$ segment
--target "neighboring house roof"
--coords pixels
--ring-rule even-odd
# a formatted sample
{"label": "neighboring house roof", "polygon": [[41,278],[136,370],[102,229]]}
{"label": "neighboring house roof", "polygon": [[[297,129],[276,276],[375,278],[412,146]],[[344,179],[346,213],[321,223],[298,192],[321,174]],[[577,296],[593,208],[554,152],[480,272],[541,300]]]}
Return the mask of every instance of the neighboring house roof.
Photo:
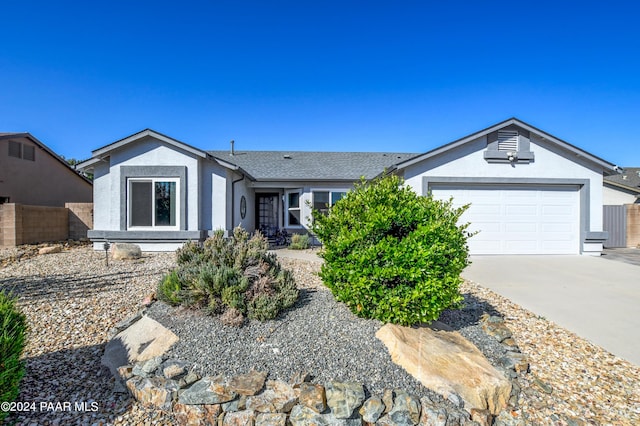
{"label": "neighboring house roof", "polygon": [[398,170],[452,150],[505,127],[511,125],[515,125],[538,135],[544,139],[553,143],[568,152],[586,159],[602,167],[607,174],[614,174],[619,172],[619,167],[614,164],[587,152],[567,142],[537,128],[514,117],[489,127],[422,154],[395,165]]}
{"label": "neighboring house roof", "polygon": [[5,140],[19,138],[26,138],[30,140],[50,155],[60,163],[62,164],[76,175],[78,176],[88,183],[92,185],[92,181],[85,176],[77,172],[75,168],[69,164],[61,157],[43,143],[36,138],[28,132],[0,132],[0,140]]}
{"label": "neighboring house roof", "polygon": [[627,167],[629,168],[624,168],[620,174],[609,176],[604,176],[605,185],[609,185],[613,187],[620,188],[640,195],[640,167]]}
{"label": "neighboring house roof", "polygon": [[299,181],[337,180],[346,181],[356,181],[363,176],[367,179],[373,178],[386,168],[415,156],[415,153],[354,152],[319,152],[297,151],[235,151],[233,155],[228,151],[206,151],[213,157],[236,165],[248,172],[255,180],[286,181],[292,180]]}

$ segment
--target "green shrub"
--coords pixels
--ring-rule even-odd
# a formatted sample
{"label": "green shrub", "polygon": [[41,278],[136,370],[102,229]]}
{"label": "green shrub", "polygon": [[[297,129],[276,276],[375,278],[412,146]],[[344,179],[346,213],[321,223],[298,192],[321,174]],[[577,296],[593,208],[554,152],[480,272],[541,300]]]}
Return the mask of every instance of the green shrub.
{"label": "green shrub", "polygon": [[159,299],[164,301],[172,305],[177,305],[180,303],[180,299],[179,294],[182,287],[178,276],[178,272],[179,271],[175,270],[164,276],[161,282],[158,287],[157,296]]}
{"label": "green shrub", "polygon": [[289,247],[290,249],[294,249],[298,250],[307,249],[310,247],[310,239],[308,234],[293,234],[291,238],[291,243]]}
{"label": "green shrub", "polygon": [[330,208],[326,215],[314,210],[312,230],[325,246],[321,254],[324,260],[320,275],[337,300],[343,302],[358,316],[404,325],[435,321],[445,309],[457,307],[462,300],[458,289],[462,280],[459,273],[468,265],[467,225],[457,225],[458,220],[467,207],[453,208],[450,201],[438,201],[429,196],[418,196],[396,176],[387,176],[368,183],[363,180],[355,185],[355,189]]}
{"label": "green shrub", "polygon": [[268,241],[258,233],[250,238],[248,233],[241,228],[236,228],[232,236],[226,239],[220,230],[202,244],[189,242],[176,252],[178,267],[163,278],[158,287],[158,297],[170,304],[204,308],[210,314],[225,314],[229,324],[241,324],[242,320],[239,315],[262,320],[275,318],[280,311],[293,305],[297,299],[299,293],[290,271],[282,270],[274,254],[268,253]]}
{"label": "green shrub", "polygon": [[[26,317],[16,307],[16,299],[4,292],[0,290],[0,402],[11,402],[15,400],[19,393],[19,385],[25,371],[23,362],[20,359],[26,343],[27,324]],[[7,416],[8,412],[0,411],[0,422]]]}

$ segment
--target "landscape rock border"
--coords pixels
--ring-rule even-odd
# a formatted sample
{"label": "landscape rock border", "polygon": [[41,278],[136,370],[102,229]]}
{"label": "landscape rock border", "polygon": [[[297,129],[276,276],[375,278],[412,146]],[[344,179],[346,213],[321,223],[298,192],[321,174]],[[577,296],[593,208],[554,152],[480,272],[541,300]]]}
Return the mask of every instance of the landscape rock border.
{"label": "landscape rock border", "polygon": [[[118,368],[116,391],[122,391],[122,381],[134,398],[141,404],[173,415],[178,423],[184,425],[370,425],[483,425],[508,426],[525,425],[525,420],[518,417],[517,409],[520,390],[519,380],[524,380],[529,371],[528,359],[518,348],[503,318],[485,314],[480,319],[484,333],[493,337],[505,347],[506,355],[500,361],[498,366],[512,382],[512,389],[507,408],[494,417],[488,410],[464,407],[463,399],[455,394],[447,395],[456,408],[447,407],[426,397],[420,399],[400,389],[386,389],[383,395],[370,395],[363,385],[351,382],[310,383],[312,376],[306,372],[297,373],[288,383],[278,380],[267,380],[268,372],[252,371],[248,374],[231,377],[221,375],[201,377],[191,370],[187,362],[161,356]],[[112,337],[141,319],[145,314],[145,308],[135,315],[120,322],[111,333]],[[542,383],[538,386],[544,391],[552,391]]]}

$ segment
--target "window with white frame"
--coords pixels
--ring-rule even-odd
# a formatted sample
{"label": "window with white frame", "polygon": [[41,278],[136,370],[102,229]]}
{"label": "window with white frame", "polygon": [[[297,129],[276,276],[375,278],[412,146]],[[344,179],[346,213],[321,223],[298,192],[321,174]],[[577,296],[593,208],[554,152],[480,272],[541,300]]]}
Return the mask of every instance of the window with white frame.
{"label": "window with white frame", "polygon": [[329,207],[333,206],[339,200],[346,195],[346,190],[314,190],[312,193],[312,205],[313,209],[325,214],[328,212]]}
{"label": "window with white frame", "polygon": [[180,221],[178,216],[180,211],[179,200],[179,178],[130,178],[128,181],[128,228],[154,228],[166,230],[178,229]]}
{"label": "window with white frame", "polygon": [[299,190],[294,191],[290,191],[286,193],[287,211],[287,217],[286,226],[293,227],[297,227],[301,226],[301,194]]}

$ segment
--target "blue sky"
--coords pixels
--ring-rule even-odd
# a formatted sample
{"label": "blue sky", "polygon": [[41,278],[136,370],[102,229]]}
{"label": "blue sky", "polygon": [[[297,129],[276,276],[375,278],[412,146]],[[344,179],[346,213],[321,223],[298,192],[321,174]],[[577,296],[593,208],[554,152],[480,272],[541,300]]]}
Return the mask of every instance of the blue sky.
{"label": "blue sky", "polygon": [[0,40],[0,131],[28,131],[65,157],[88,158],[92,150],[148,127],[203,149],[226,149],[231,138],[238,149],[424,152],[514,116],[620,166],[640,166],[640,134],[634,126],[640,121],[640,7],[633,2],[514,1],[394,1],[181,1],[22,1],[1,2],[3,36]]}

